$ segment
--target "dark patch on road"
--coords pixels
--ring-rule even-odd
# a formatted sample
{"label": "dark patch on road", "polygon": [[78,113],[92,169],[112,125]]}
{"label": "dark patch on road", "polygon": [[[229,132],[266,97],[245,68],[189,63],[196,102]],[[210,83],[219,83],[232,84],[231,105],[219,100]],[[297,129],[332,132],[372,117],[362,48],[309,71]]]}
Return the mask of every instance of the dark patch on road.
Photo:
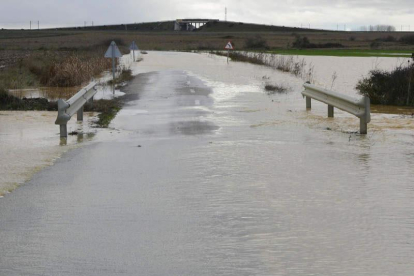
{"label": "dark patch on road", "polygon": [[184,121],[180,122],[175,122],[170,124],[170,132],[173,134],[194,135],[212,134],[219,129],[219,127],[213,123],[209,122],[197,121]]}

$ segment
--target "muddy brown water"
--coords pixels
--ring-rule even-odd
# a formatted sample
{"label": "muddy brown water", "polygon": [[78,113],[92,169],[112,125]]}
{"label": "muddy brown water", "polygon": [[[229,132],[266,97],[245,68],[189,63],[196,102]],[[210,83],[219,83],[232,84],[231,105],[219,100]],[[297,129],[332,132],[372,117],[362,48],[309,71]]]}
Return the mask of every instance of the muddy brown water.
{"label": "muddy brown water", "polygon": [[[315,102],[310,111],[305,109],[305,101],[300,94],[303,81],[285,73],[280,73],[265,67],[239,63],[227,64],[225,58],[189,53],[150,52],[143,62],[131,68],[139,74],[126,89],[140,96],[127,104],[110,126],[126,135],[69,152],[53,166],[40,173],[31,181],[0,201],[0,272],[6,275],[269,275],[411,275],[414,270],[414,123],[410,115],[374,113],[366,135],[358,135],[359,119],[344,112],[335,111],[335,118],[327,119],[327,105]],[[342,59],[342,68],[358,64],[348,79],[336,79],[337,90],[356,96],[351,88],[375,59]],[[287,93],[266,96],[264,89],[265,82],[273,82],[290,87]],[[340,61],[320,58],[320,64],[331,64],[330,70],[339,70],[333,65]],[[397,60],[383,60],[380,64],[392,66]],[[332,86],[320,78],[318,84]]]}

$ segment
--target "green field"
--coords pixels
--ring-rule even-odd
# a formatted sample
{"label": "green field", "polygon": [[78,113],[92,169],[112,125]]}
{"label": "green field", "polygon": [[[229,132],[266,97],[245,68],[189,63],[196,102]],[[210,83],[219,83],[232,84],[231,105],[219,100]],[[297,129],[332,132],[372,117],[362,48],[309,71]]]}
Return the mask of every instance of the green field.
{"label": "green field", "polygon": [[318,56],[327,56],[350,57],[410,57],[414,51],[414,48],[412,51],[408,50],[382,50],[374,49],[376,50],[367,49],[363,50],[353,49],[302,49],[304,50],[296,49],[289,49],[287,50],[274,50],[270,51],[271,53],[287,55],[295,55]]}

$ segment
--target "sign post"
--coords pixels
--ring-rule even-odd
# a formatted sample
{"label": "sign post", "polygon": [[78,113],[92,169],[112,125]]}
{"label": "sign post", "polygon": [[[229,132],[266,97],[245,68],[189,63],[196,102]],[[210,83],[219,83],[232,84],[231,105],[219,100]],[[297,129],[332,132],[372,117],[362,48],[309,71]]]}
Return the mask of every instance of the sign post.
{"label": "sign post", "polygon": [[227,53],[227,63],[229,63],[229,54],[230,50],[233,50],[234,48],[230,40],[225,47],[225,50],[226,48],[228,52]]}
{"label": "sign post", "polygon": [[114,41],[112,41],[107,51],[106,52],[104,57],[107,58],[112,58],[112,64],[113,82],[113,95],[115,91],[115,58],[119,58],[123,56],[122,55],[119,49]]}
{"label": "sign post", "polygon": [[138,46],[136,44],[134,40],[130,46],[130,49],[133,53],[133,60],[135,63],[135,50],[139,50]]}

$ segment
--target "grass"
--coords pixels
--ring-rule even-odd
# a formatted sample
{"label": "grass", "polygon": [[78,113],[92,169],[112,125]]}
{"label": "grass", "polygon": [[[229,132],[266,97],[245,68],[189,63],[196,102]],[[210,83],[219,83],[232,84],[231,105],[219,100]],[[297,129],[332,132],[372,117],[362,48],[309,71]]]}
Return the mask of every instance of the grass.
{"label": "grass", "polygon": [[[125,69],[121,68],[121,71],[119,75],[115,79],[115,84],[121,84],[125,82],[131,81],[133,79],[132,72],[130,69]],[[114,81],[112,79],[108,81],[109,86],[110,85],[112,85]]]}
{"label": "grass", "polygon": [[95,122],[97,126],[103,128],[107,128],[112,120],[113,119],[114,119],[117,113],[121,110],[123,103],[121,98],[114,98],[116,99],[108,100],[103,99],[95,101],[94,100],[93,104],[89,104],[85,105],[85,111],[89,111],[100,112],[98,116],[98,121]]}
{"label": "grass", "polygon": [[271,53],[285,55],[293,55],[316,56],[326,56],[349,57],[409,57],[413,51],[411,50],[391,50],[383,49],[385,50],[377,49],[288,49],[284,50],[274,50],[269,52]]}

